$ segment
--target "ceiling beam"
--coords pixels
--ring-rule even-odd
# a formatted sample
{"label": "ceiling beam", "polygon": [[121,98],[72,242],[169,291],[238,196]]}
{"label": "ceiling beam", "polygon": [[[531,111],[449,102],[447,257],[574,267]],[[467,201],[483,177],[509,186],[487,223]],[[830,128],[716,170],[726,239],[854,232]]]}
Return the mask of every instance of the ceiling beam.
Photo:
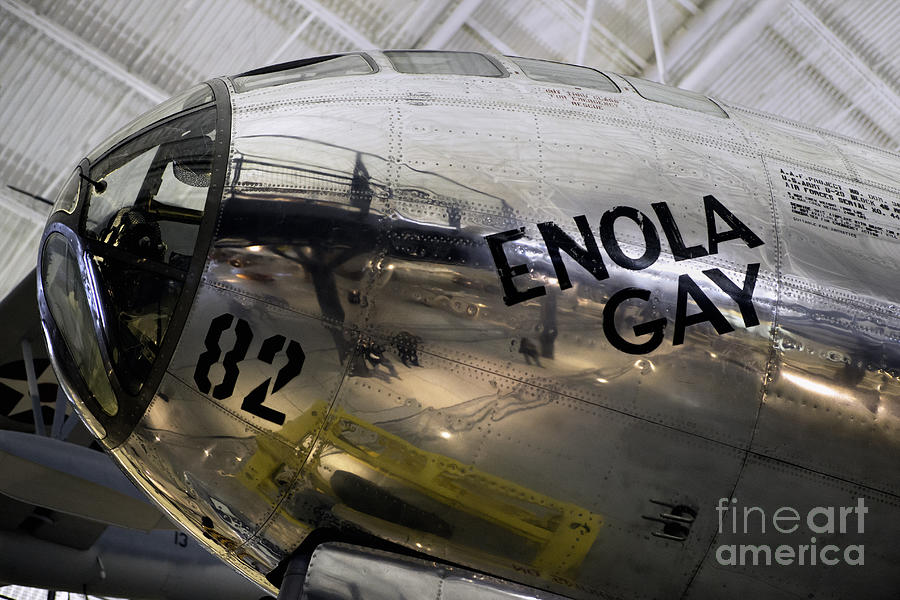
{"label": "ceiling beam", "polygon": [[0,0],[0,7],[34,28],[57,44],[65,48],[77,56],[85,60],[108,75],[118,80],[155,103],[159,103],[168,98],[171,94],[127,70],[124,66],[68,30],[60,26],[43,16],[38,14],[29,6],[25,5],[19,0]]}
{"label": "ceiling beam", "polygon": [[294,0],[295,3],[314,15],[334,30],[342,35],[350,41],[357,47],[352,49],[372,49],[376,47],[376,44],[370,40],[361,32],[334,13],[320,4],[315,0]]}
{"label": "ceiling beam", "polygon": [[[667,57],[670,68],[670,72],[674,72],[680,65],[687,63],[703,52],[704,44],[719,28],[727,29],[728,20],[727,13],[735,6],[731,0],[713,0],[704,6],[703,11],[695,13],[684,22],[682,26],[667,42]],[[658,79],[658,70],[655,63],[648,63],[640,74],[643,78],[654,80]]]}
{"label": "ceiling beam", "polygon": [[[900,96],[849,47],[802,2],[796,1],[790,4],[791,12],[836,54],[844,64],[857,74],[864,84],[862,88],[849,81],[839,73],[834,76],[829,76],[829,62],[819,60],[815,66],[832,84],[851,100],[880,128],[897,142],[900,138]],[[871,92],[878,96],[884,103],[881,108],[873,109],[871,100],[867,98]]]}
{"label": "ceiling beam", "polygon": [[290,35],[285,40],[279,48],[268,57],[264,63],[266,65],[275,63],[276,61],[282,54],[299,36],[315,18],[314,14],[310,13]]}
{"label": "ceiling beam", "polygon": [[700,10],[697,5],[690,0],[676,0],[678,4],[685,8],[692,15],[696,15]]}
{"label": "ceiling beam", "polygon": [[444,11],[443,0],[420,0],[417,6],[411,13],[404,11],[398,11],[381,32],[379,37],[387,41],[380,46],[387,49],[396,48],[408,48],[417,47],[419,41],[424,34]]}
{"label": "ceiling beam", "polygon": [[659,83],[665,84],[666,80],[664,62],[664,47],[661,34],[657,23],[655,7],[652,0],[646,0],[649,23],[654,50],[654,56],[658,74],[658,79]]}
{"label": "ceiling beam", "polygon": [[[622,57],[636,66],[638,70],[646,69],[647,61],[638,54],[627,44],[620,39],[607,28],[597,19],[591,19],[591,31],[595,30],[599,32],[602,39],[620,53]],[[573,0],[556,0],[562,5],[575,15],[584,14],[584,12],[577,6]]]}
{"label": "ceiling beam", "polygon": [[502,54],[507,55],[515,55],[518,54],[484,26],[473,18],[470,17],[465,24]]}
{"label": "ceiling beam", "polygon": [[442,49],[451,38],[462,26],[482,3],[482,0],[462,0],[452,11],[434,34],[424,43],[422,47],[428,49]]}
{"label": "ceiling beam", "polygon": [[[761,0],[753,5],[741,19],[716,41],[713,47],[706,49],[704,54],[684,75],[672,81],[673,85],[702,93],[728,69],[733,63],[772,21],[775,16],[786,6],[783,0]],[[726,7],[730,7],[732,3],[728,3]]]}
{"label": "ceiling beam", "polygon": [[583,65],[591,30],[591,25],[593,21],[595,9],[595,0],[587,0],[584,12],[581,32],[575,58],[575,64]]}

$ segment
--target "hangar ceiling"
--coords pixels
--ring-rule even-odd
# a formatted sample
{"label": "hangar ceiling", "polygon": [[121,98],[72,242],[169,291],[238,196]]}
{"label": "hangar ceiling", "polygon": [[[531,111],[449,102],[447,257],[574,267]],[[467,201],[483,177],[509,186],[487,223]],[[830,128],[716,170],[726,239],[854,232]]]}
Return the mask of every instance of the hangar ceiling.
{"label": "hangar ceiling", "polygon": [[893,0],[359,0],[157,0],[0,0],[0,257],[0,297],[6,294],[35,262],[36,246],[49,206],[7,186],[51,199],[78,159],[120,125],[195,82],[272,63],[361,48],[435,48],[484,51],[580,63],[615,72],[659,79],[647,5],[651,6],[660,38],[666,82],[725,100],[816,125],[895,150],[900,148],[900,8]]}

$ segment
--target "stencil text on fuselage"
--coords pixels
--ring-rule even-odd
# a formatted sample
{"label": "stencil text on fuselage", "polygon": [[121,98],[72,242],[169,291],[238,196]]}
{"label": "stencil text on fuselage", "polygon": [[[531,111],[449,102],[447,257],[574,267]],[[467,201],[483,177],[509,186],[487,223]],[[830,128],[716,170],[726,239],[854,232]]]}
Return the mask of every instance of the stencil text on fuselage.
{"label": "stencil text on fuselage", "polygon": [[[610,277],[601,247],[610,261],[623,268],[634,271],[646,269],[656,263],[661,253],[660,235],[655,224],[647,214],[631,206],[620,205],[605,211],[599,222],[599,244],[586,217],[582,215],[573,218],[582,239],[580,244],[554,222],[545,222],[537,224],[560,289],[565,290],[573,287],[561,251],[565,253],[600,282]],[[707,244],[687,246],[670,208],[665,201],[651,204],[676,263],[719,253],[719,244],[735,240],[754,248],[764,244],[761,238],[713,195],[702,198],[707,230]],[[669,321],[663,316],[632,326],[637,342],[626,339],[615,327],[615,312],[627,300],[651,301],[652,291],[638,287],[624,287],[611,295],[603,310],[603,331],[609,342],[618,350],[631,354],[646,354],[656,349],[664,340]],[[687,327],[708,322],[719,335],[735,331],[733,326],[690,274],[680,274],[677,279],[677,297],[672,339],[673,346],[683,344]],[[527,263],[511,265],[502,246],[525,237],[525,227],[484,236],[493,258],[504,294],[503,299],[508,307],[547,294],[545,285],[536,285],[520,291],[513,278],[532,272]],[[760,267],[760,263],[750,263],[745,268],[743,281],[734,281],[718,268],[705,269],[701,273],[737,304],[745,328],[759,325],[753,296]],[[643,238],[643,253],[637,258],[625,253],[616,237],[615,224],[620,219],[630,220],[637,226]],[[688,314],[688,299],[693,301],[700,311]],[[726,225],[720,230],[717,219]]]}

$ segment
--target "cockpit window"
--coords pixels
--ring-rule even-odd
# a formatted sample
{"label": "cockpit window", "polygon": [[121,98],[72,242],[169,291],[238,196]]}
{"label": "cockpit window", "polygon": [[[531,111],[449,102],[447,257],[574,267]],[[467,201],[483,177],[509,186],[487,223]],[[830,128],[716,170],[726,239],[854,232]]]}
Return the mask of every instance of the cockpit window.
{"label": "cockpit window", "polygon": [[587,67],[536,59],[530,59],[514,57],[507,57],[519,66],[527,77],[536,81],[596,89],[607,92],[619,92],[618,87],[604,74],[591,68]]}
{"label": "cockpit window", "polygon": [[95,183],[89,184],[87,214],[84,233],[87,237],[127,253],[136,259],[164,264],[185,271],[188,266],[204,208],[211,175],[215,134],[215,109],[210,107],[163,124],[110,152],[90,170],[90,179]]}
{"label": "cockpit window", "polygon": [[495,62],[485,55],[473,52],[419,51],[385,51],[384,53],[398,72],[414,74],[443,74],[494,77],[504,77],[508,74]]}
{"label": "cockpit window", "polygon": [[376,72],[371,59],[361,54],[325,56],[256,70],[234,77],[232,81],[236,92],[241,93],[265,87],[276,86],[291,83],[333,77],[370,74]]}
{"label": "cockpit window", "polygon": [[118,411],[118,404],[110,384],[94,331],[92,315],[86,295],[84,282],[75,253],[63,235],[54,233],[47,237],[44,249],[41,270],[47,304],[56,324],[82,378],[103,412],[113,417]]}
{"label": "cockpit window", "polygon": [[199,109],[161,124],[109,152],[90,169],[86,212],[81,231],[96,269],[110,357],[121,385],[128,393],[137,394],[147,377],[161,345],[190,264],[210,184],[215,138],[215,107]]}
{"label": "cockpit window", "polygon": [[214,98],[211,87],[206,84],[199,84],[175,96],[142,115],[106,139],[94,150],[88,155],[88,159],[92,162],[100,158],[103,152],[126,139],[135,133],[154,123],[183,111],[212,102]]}
{"label": "cockpit window", "polygon": [[728,118],[727,113],[714,102],[705,96],[696,92],[681,89],[634,77],[624,76],[627,81],[634,87],[638,94],[648,100],[659,102],[724,118]]}

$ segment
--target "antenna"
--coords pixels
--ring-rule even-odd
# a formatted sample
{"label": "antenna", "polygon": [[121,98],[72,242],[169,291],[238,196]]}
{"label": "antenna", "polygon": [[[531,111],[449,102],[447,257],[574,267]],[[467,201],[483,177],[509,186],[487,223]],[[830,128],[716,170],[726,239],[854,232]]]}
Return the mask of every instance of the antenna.
{"label": "antenna", "polygon": [[41,202],[52,206],[53,202],[41,196],[34,194],[23,189],[12,185],[7,185],[8,188],[21,194],[25,195]]}

